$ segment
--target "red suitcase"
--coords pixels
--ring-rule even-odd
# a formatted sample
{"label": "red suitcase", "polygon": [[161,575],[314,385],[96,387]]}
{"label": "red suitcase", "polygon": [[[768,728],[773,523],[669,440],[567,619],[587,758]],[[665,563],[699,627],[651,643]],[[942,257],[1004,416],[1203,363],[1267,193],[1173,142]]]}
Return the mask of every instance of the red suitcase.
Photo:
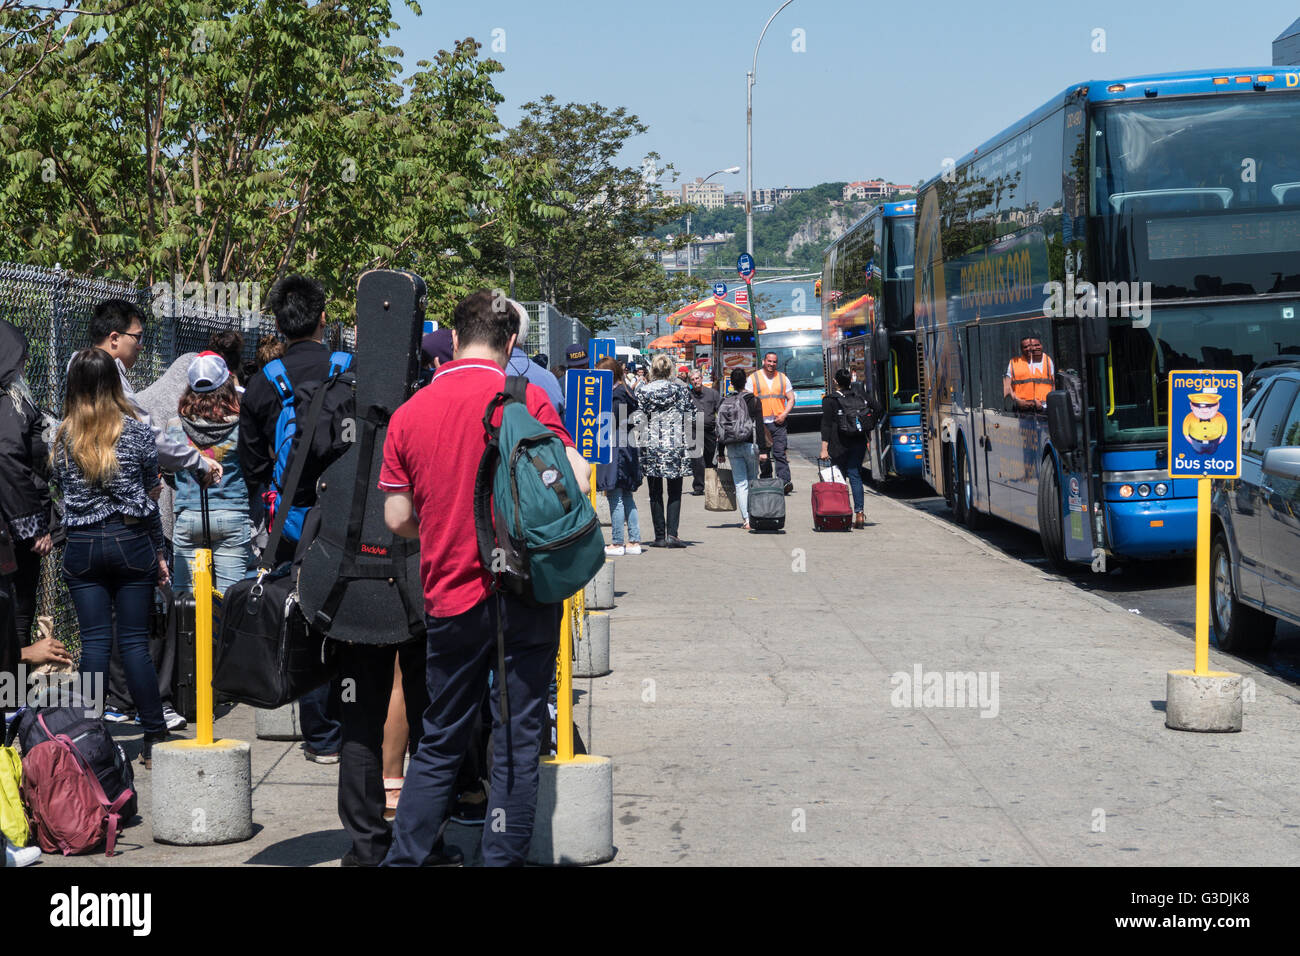
{"label": "red suitcase", "polygon": [[[851,531],[853,517],[848,485],[843,483],[820,480],[812,486],[811,494],[814,529],[818,531]],[[819,479],[823,477],[821,465],[819,461]]]}

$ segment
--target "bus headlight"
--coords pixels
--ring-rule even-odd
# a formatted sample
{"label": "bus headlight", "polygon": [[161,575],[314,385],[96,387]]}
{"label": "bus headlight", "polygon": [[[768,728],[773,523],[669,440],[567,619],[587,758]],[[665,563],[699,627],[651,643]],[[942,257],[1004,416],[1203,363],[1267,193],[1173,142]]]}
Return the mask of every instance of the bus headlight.
{"label": "bus headlight", "polygon": [[908,436],[905,434],[899,436],[898,440],[899,444],[904,445],[908,444],[909,440]]}
{"label": "bus headlight", "polygon": [[1164,483],[1158,483],[1155,487],[1155,492],[1157,496],[1163,496],[1167,494],[1168,490],[1168,485]]}
{"label": "bus headlight", "polygon": [[1134,487],[1130,484],[1122,484],[1119,489],[1119,493],[1122,498],[1128,498],[1132,497],[1134,493]]}
{"label": "bus headlight", "polygon": [[1149,485],[1144,483],[1138,486],[1138,494],[1142,497],[1147,497],[1150,495],[1151,489]]}

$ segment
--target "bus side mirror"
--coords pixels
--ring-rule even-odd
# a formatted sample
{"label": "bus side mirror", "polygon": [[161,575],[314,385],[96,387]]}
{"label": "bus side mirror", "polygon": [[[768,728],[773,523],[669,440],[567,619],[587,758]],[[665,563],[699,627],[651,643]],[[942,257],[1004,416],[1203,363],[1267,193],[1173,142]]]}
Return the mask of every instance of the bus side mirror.
{"label": "bus side mirror", "polygon": [[1064,390],[1058,389],[1049,392],[1046,398],[1048,428],[1051,439],[1058,452],[1065,453],[1074,451],[1079,446],[1076,439],[1075,422],[1068,393]]}
{"label": "bus side mirror", "polygon": [[1082,318],[1083,343],[1086,354],[1090,356],[1106,355],[1108,348],[1108,318],[1104,315],[1095,315]]}
{"label": "bus side mirror", "polygon": [[877,364],[883,363],[886,359],[889,353],[889,336],[888,331],[882,324],[875,329],[872,340],[873,362]]}

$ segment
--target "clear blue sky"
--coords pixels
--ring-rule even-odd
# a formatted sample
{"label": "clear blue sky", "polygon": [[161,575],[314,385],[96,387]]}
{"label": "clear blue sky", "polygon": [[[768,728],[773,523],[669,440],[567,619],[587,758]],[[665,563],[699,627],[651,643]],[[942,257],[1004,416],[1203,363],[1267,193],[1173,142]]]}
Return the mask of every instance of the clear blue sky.
{"label": "clear blue sky", "polygon": [[[1206,67],[1268,66],[1272,40],[1300,15],[1296,5],[1273,0],[1238,4],[1203,0],[1153,4],[1115,0],[1069,5],[1031,1],[868,3],[848,0],[795,0],[773,23],[760,49],[754,111],[754,186],[796,186],[880,176],[906,184],[939,171],[944,156],[958,157],[1073,82]],[[630,145],[624,161],[637,166],[644,152],[655,149],[688,180],[734,164],[742,173],[717,177],[730,191],[744,188],[746,75],[760,30],[781,0],[669,0],[656,4],[618,0],[604,4],[571,0],[424,1],[420,18],[393,0],[394,17],[401,26],[392,41],[404,50],[408,67],[469,35],[505,67],[496,84],[506,98],[501,119],[512,124],[520,104],[549,93],[560,100],[626,107],[651,128]],[[1093,52],[1093,30],[1105,30],[1106,53]],[[802,29],[806,52],[793,51],[795,29]],[[502,52],[491,51],[495,29],[506,46]]]}

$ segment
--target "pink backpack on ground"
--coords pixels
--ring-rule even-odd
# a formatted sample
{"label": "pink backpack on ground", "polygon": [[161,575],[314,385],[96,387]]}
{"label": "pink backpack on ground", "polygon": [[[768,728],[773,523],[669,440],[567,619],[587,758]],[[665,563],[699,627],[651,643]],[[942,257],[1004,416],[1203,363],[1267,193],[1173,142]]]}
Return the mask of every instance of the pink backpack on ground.
{"label": "pink backpack on ground", "polygon": [[125,822],[122,812],[125,805],[136,797],[132,789],[125,789],[116,799],[110,801],[94,772],[69,736],[49,734],[50,739],[38,744],[23,756],[22,798],[27,807],[38,843],[44,852],[70,855],[88,852],[106,843],[106,856],[113,856],[116,840]]}

